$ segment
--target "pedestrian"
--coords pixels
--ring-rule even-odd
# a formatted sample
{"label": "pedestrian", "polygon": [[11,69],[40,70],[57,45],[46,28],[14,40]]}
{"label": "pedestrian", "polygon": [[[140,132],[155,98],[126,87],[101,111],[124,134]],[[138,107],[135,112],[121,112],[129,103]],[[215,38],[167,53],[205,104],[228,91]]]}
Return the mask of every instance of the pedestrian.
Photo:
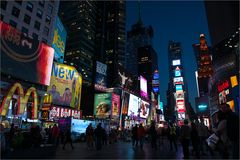
{"label": "pedestrian", "polygon": [[239,155],[239,116],[233,112],[232,111],[229,105],[225,103],[222,103],[219,108],[226,116],[226,124],[227,136],[228,136],[231,148],[232,149],[231,156],[230,158],[234,159],[238,159],[240,158]]}
{"label": "pedestrian", "polygon": [[192,150],[193,154],[195,151],[195,154],[196,158],[200,158],[199,153],[199,136],[197,127],[195,123],[193,121],[191,124],[191,139],[193,148],[193,152]]}
{"label": "pedestrian", "polygon": [[190,132],[190,127],[188,125],[188,120],[186,119],[184,120],[184,124],[181,128],[180,133],[180,140],[182,145],[183,151],[184,156],[183,159],[189,159],[189,148]]}
{"label": "pedestrian", "polygon": [[217,129],[214,130],[215,133],[219,138],[220,139],[218,144],[217,145],[216,149],[218,150],[223,159],[228,159],[229,157],[229,150],[228,152],[229,144],[230,143],[227,135],[227,123],[226,116],[221,110],[217,113],[217,117],[218,121]]}
{"label": "pedestrian", "polygon": [[102,143],[103,145],[107,145],[107,134],[106,129],[102,128],[102,132],[103,136],[102,139]]}
{"label": "pedestrian", "polygon": [[94,130],[92,126],[92,123],[90,123],[86,129],[86,131],[87,145],[88,149],[92,149],[93,147],[93,142]]}
{"label": "pedestrian", "polygon": [[138,125],[136,123],[135,125],[132,129],[132,147],[137,147],[138,145],[138,131],[137,133],[138,129]]}
{"label": "pedestrian", "polygon": [[155,149],[157,149],[157,132],[155,127],[155,123],[154,120],[151,124],[149,131],[149,132],[151,139],[151,147]]}
{"label": "pedestrian", "polygon": [[102,148],[102,141],[103,133],[101,124],[100,122],[97,126],[97,127],[94,131],[94,133],[96,141],[95,144],[96,142],[96,148],[97,150],[101,150]]}
{"label": "pedestrian", "polygon": [[65,150],[65,146],[67,143],[71,143],[70,144],[73,150],[74,148],[72,142],[71,133],[70,126],[67,126],[67,127],[64,134],[64,139],[63,150]]}
{"label": "pedestrian", "polygon": [[199,150],[202,155],[206,155],[205,150],[207,149],[205,149],[207,145],[206,143],[206,139],[207,139],[209,134],[208,133],[208,129],[206,125],[205,126],[203,117],[200,117],[200,124],[199,122],[198,126],[199,140],[200,138],[199,145]]}
{"label": "pedestrian", "polygon": [[52,137],[51,135],[52,139],[53,145],[58,146],[58,143],[60,131],[59,127],[55,124],[54,125],[52,129],[52,133],[51,131]]}
{"label": "pedestrian", "polygon": [[169,126],[169,134],[170,148],[172,152],[173,148],[173,143],[176,151],[178,150],[177,146],[176,137],[176,127],[172,124],[174,123],[170,123]]}
{"label": "pedestrian", "polygon": [[143,126],[141,125],[143,124],[140,124],[138,130],[138,137],[140,144],[140,148],[143,149],[143,145],[145,137],[145,130]]}

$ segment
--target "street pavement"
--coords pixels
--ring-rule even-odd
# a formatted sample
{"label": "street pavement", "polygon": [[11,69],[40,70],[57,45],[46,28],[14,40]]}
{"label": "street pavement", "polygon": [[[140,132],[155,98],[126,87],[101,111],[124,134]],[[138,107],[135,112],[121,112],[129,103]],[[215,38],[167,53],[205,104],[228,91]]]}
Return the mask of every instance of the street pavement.
{"label": "street pavement", "polygon": [[[97,151],[96,149],[89,150],[86,145],[86,143],[74,143],[74,147],[73,151],[69,143],[65,147],[65,151],[60,144],[58,148],[50,147],[52,146],[35,149],[26,149],[28,150],[19,149],[9,153],[1,159],[182,159],[183,155],[182,152],[182,148],[180,144],[178,144],[178,151],[170,151],[170,147],[167,141],[160,145],[157,150],[151,148],[151,146],[148,142],[144,144],[143,150],[140,149],[140,147],[132,148],[131,142],[125,142],[119,141],[119,142],[105,146],[103,146],[101,150]],[[213,157],[208,153],[200,159],[219,159],[218,154]],[[195,159],[190,152],[190,159]]]}

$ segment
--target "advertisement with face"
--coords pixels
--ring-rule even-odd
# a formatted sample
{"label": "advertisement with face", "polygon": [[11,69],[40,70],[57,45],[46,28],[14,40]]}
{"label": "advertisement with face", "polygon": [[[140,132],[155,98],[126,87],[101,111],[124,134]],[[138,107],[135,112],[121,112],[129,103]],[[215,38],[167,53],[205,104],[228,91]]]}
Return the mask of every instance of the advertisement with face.
{"label": "advertisement with face", "polygon": [[184,99],[184,93],[181,89],[181,91],[176,91],[176,99]]}
{"label": "advertisement with face", "polygon": [[74,67],[54,62],[52,68],[52,73],[50,86],[48,88],[48,92],[52,97],[52,103],[58,105],[69,106],[76,109],[80,110],[81,93],[82,83],[82,78]]}
{"label": "advertisement with face", "polygon": [[136,96],[131,94],[130,95],[129,103],[128,116],[133,116],[134,117],[138,116],[139,102],[140,100],[141,99]]}
{"label": "advertisement with face", "polygon": [[150,106],[148,102],[141,100],[140,107],[140,117],[143,118],[147,118],[149,113],[149,108]]}
{"label": "advertisement with face", "polygon": [[0,21],[0,26],[1,34],[0,32],[1,44],[1,63],[0,68],[2,73],[8,74],[20,79],[43,85],[50,85],[50,79],[52,67],[54,53],[54,49],[50,47],[45,44],[40,42],[36,39],[32,39],[25,34],[7,24]]}
{"label": "advertisement with face", "polygon": [[130,94],[126,92],[124,92],[123,95],[122,109],[122,113],[123,115],[127,115],[128,114],[129,100]]}
{"label": "advertisement with face", "polygon": [[147,91],[147,81],[144,77],[140,76],[140,89],[141,93],[140,91],[142,97],[148,98]]}
{"label": "advertisement with face", "polygon": [[107,86],[107,65],[102,63],[98,61],[96,61],[96,77],[95,86],[95,90],[105,91],[105,90]]}
{"label": "advertisement with face", "polygon": [[99,118],[107,118],[111,115],[111,111],[112,99],[111,93],[105,93],[101,94],[95,94],[94,103],[94,115]]}
{"label": "advertisement with face", "polygon": [[112,110],[111,108],[112,112],[112,118],[118,118],[120,113],[120,96],[116,94],[112,93]]}
{"label": "advertisement with face", "polygon": [[55,23],[54,30],[52,46],[54,49],[55,50],[54,55],[54,60],[60,63],[63,63],[64,57],[65,45],[66,41],[67,33],[61,21],[57,15],[57,17]]}

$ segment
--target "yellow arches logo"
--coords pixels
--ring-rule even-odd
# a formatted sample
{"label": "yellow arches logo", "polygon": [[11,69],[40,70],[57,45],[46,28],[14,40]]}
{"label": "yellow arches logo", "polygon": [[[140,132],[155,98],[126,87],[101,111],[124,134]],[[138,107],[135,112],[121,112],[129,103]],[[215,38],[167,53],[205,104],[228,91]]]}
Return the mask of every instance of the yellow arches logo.
{"label": "yellow arches logo", "polygon": [[0,112],[2,116],[6,116],[8,112],[10,102],[14,93],[17,91],[17,93],[19,96],[18,100],[17,101],[18,109],[17,114],[23,114],[27,105],[28,100],[31,94],[33,98],[32,119],[36,119],[37,118],[38,104],[38,98],[36,89],[34,87],[30,87],[27,91],[25,95],[24,96],[24,91],[22,85],[19,83],[15,83],[10,89],[9,91],[5,97],[3,101],[2,105],[0,109]]}

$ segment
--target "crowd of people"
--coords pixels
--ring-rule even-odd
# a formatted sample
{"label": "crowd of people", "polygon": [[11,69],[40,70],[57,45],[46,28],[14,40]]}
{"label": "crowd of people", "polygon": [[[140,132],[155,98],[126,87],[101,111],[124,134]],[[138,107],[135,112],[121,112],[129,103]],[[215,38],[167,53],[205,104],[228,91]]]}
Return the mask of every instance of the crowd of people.
{"label": "crowd of people", "polygon": [[[196,120],[189,122],[188,120],[184,120],[184,125],[180,126],[173,122],[169,122],[167,126],[163,127],[158,127],[154,121],[150,125],[136,124],[130,128],[127,128],[120,131],[118,128],[113,128],[108,131],[100,123],[94,128],[91,123],[86,129],[86,142],[88,150],[101,150],[103,146],[116,143],[120,140],[127,142],[132,142],[132,146],[135,150],[138,147],[143,150],[145,143],[150,143],[152,148],[156,150],[160,147],[165,146],[166,141],[171,152],[174,148],[176,152],[180,149],[178,144],[181,144],[184,157],[184,159],[189,159],[191,153],[194,158],[202,158],[209,153],[210,155],[214,155],[217,150],[223,159],[239,159],[239,116],[232,112],[228,104],[221,104],[217,113],[218,123],[209,129],[204,123],[204,120],[201,116],[200,121]],[[4,132],[1,124],[1,151],[3,155],[6,150],[14,151],[13,150],[21,147],[32,148],[42,147],[47,144],[50,144],[57,147],[62,143],[62,149],[65,149],[66,144],[70,144],[73,150],[74,149],[70,127],[69,125],[64,129],[60,129],[56,124],[47,128],[42,128],[38,125],[33,125],[28,132],[24,132],[12,123],[10,130],[8,132]],[[214,148],[208,144],[208,140],[214,133],[219,139],[215,144]],[[190,144],[192,149],[190,153]],[[167,150],[166,146],[163,150]]]}

